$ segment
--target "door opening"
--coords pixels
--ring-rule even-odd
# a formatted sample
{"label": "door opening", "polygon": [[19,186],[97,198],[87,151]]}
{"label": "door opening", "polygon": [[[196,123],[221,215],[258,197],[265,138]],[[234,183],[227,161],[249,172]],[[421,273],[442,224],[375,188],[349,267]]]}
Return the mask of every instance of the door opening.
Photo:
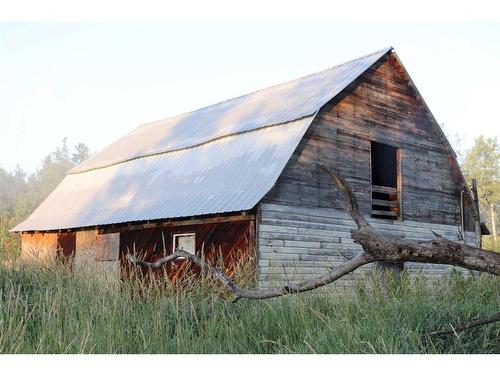
{"label": "door opening", "polygon": [[397,147],[371,141],[371,188],[372,210],[372,217],[395,220],[401,218],[401,206],[400,201],[401,195],[400,162],[400,151]]}

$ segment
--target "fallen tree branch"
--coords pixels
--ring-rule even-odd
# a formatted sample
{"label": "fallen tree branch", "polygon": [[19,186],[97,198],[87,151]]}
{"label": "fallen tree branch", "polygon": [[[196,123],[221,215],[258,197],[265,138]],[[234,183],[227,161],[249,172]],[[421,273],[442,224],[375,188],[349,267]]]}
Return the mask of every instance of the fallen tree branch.
{"label": "fallen tree branch", "polygon": [[281,287],[265,289],[248,289],[242,288],[237,285],[221,270],[204,262],[197,256],[182,250],[177,250],[172,254],[153,263],[142,261],[131,255],[127,255],[128,260],[134,265],[147,268],[153,268],[157,269],[174,260],[180,258],[186,258],[199,266],[203,270],[208,271],[216,276],[227,288],[233,292],[236,298],[233,303],[242,298],[253,299],[265,299],[312,290],[331,283],[351,272],[363,265],[373,262],[373,258],[369,254],[363,253],[357,256],[337,267],[333,268],[328,272],[316,278],[310,279],[297,283],[290,283]]}
{"label": "fallen tree branch", "polygon": [[336,184],[339,190],[343,193],[345,200],[347,204],[346,210],[350,215],[360,230],[365,227],[370,227],[369,223],[366,220],[359,211],[359,207],[356,199],[352,191],[347,183],[338,173],[334,173],[331,169],[321,164],[316,163],[316,166],[325,172]]}
{"label": "fallen tree branch", "polygon": [[190,260],[194,263],[201,267],[203,270],[207,270],[216,276],[219,281],[220,281],[237,295],[238,290],[240,289],[224,272],[213,266],[204,261],[199,257],[183,250],[177,250],[172,254],[162,258],[155,262],[146,262],[139,259],[135,256],[130,254],[127,255],[127,259],[134,265],[146,268],[153,269],[159,269],[164,265],[174,260],[181,258]]}
{"label": "fallen tree branch", "polygon": [[365,228],[353,230],[352,235],[353,240],[362,246],[363,250],[371,255],[378,261],[388,261],[397,262],[408,261],[424,263],[445,264],[456,266],[478,271],[485,272],[499,276],[500,274],[500,253],[483,250],[465,244],[461,244],[442,237],[427,241],[414,241],[403,239],[393,239],[380,235],[373,227],[369,226]]}
{"label": "fallen tree branch", "polygon": [[376,261],[402,262],[407,261],[452,265],[489,273],[500,276],[500,253],[482,250],[468,245],[454,242],[436,234],[436,238],[428,241],[413,241],[388,237],[381,234],[369,224],[360,212],[355,196],[346,181],[337,173],[323,165],[317,164],[317,166],[333,179],[339,189],[344,195],[347,205],[347,211],[357,225],[356,229],[352,230],[351,238],[363,248],[362,253],[318,277],[304,280],[298,283],[289,283],[285,286],[266,289],[245,289],[238,286],[221,270],[203,262],[199,257],[181,250],[161,259],[154,263],[144,262],[130,255],[128,257],[129,261],[136,266],[152,268],[159,268],[175,259],[186,258],[212,273],[228,288],[236,295],[235,301],[241,298],[256,299],[263,299],[281,296],[288,294],[305,292],[329,284],[353,271],[363,265]]}
{"label": "fallen tree branch", "polygon": [[500,253],[480,249],[464,244],[448,240],[434,232],[436,239],[425,241],[414,241],[388,237],[381,234],[367,222],[361,214],[355,197],[345,180],[332,170],[323,165],[317,165],[332,178],[343,193],[347,203],[347,211],[359,228],[352,230],[352,239],[362,247],[365,252],[371,254],[376,261],[383,261],[400,262],[409,261],[425,263],[444,264],[452,265],[493,274],[500,275]]}
{"label": "fallen tree branch", "polygon": [[500,321],[500,312],[498,312],[486,318],[476,319],[463,323],[452,326],[452,330],[443,330],[431,332],[427,335],[432,336],[439,336],[453,334],[467,330],[473,328]]}

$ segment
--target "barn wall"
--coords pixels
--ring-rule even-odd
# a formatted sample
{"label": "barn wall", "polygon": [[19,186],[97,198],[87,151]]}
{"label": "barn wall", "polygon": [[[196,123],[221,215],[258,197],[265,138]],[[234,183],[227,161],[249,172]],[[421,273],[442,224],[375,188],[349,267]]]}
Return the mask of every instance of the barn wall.
{"label": "barn wall", "polygon": [[[373,66],[352,84],[345,92],[323,107],[297,148],[287,166],[270,193],[264,198],[264,202],[308,207],[343,208],[342,198],[333,181],[315,166],[315,161],[335,168],[350,184],[358,200],[361,211],[365,214],[371,214],[371,201],[370,140],[392,145],[401,149],[402,196],[403,220],[453,225],[460,225],[460,200],[461,183],[453,159],[439,133],[433,126],[429,117],[408,84],[400,66],[393,56],[389,55]],[[473,229],[472,216],[468,214],[468,229]]]}
{"label": "barn wall", "polygon": [[54,260],[57,253],[57,233],[22,233],[21,238],[21,256],[23,260],[30,261],[40,261],[45,262]]}
{"label": "barn wall", "polygon": [[[279,285],[289,281],[298,281],[325,273],[330,268],[345,262],[344,256],[351,257],[361,252],[361,247],[353,242],[350,231],[355,228],[355,224],[347,213],[342,210],[326,208],[309,208],[271,204],[260,204],[258,234],[257,275],[259,286],[266,287]],[[380,219],[369,219],[370,223],[383,233],[413,240],[424,240],[433,238],[430,229],[451,240],[459,240],[457,226],[409,221],[392,221]],[[408,262],[404,265],[412,274],[421,269],[430,280],[444,274],[454,267],[443,265],[419,264]],[[374,263],[363,267],[335,282],[333,286],[340,291],[351,292],[354,286],[355,278],[373,270]],[[469,244],[474,244],[476,234],[466,231],[466,239]],[[464,272],[462,268],[455,268]]]}
{"label": "barn wall", "polygon": [[119,270],[120,270],[118,257],[119,251],[119,233],[103,234],[98,234],[98,230],[88,230],[86,231],[78,231],[76,234],[76,250],[74,260],[74,270],[76,274],[86,277],[90,277],[105,281],[119,280]]}
{"label": "barn wall", "polygon": [[27,261],[40,261],[45,262],[60,261],[66,264],[70,263],[72,261],[75,251],[75,234],[70,232],[66,232],[62,233],[22,233],[21,238],[21,258]]}
{"label": "barn wall", "polygon": [[[134,230],[125,230],[120,233],[120,258],[122,266],[122,270],[125,274],[130,271],[128,262],[125,256],[135,250],[137,255],[144,260],[153,262],[164,256],[172,254],[173,250],[173,234],[195,233],[197,255],[202,256],[202,249],[206,260],[212,264],[223,265],[226,272],[234,277],[236,271],[243,265],[239,262],[254,263],[255,220],[242,220],[226,222],[206,224],[186,225],[177,226],[170,224],[162,228]],[[171,263],[162,270],[155,272],[162,273],[166,270],[170,279],[174,279],[186,272],[188,263],[183,260],[178,260]],[[196,273],[199,271],[196,266],[191,266],[191,270]]]}
{"label": "barn wall", "polygon": [[90,230],[86,231],[53,233],[23,233],[21,237],[22,243],[22,252],[21,256],[24,260],[31,261],[53,262],[58,261],[71,266],[76,273],[86,276],[118,280],[119,272],[118,251],[119,253],[119,234],[107,234],[99,235],[96,230]]}

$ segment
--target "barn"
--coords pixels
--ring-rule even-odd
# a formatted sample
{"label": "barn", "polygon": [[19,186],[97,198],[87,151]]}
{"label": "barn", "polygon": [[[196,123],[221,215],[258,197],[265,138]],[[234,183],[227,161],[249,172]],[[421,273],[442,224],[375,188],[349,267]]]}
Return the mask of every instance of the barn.
{"label": "barn", "polygon": [[[22,233],[22,257],[40,259],[55,258],[71,263],[89,253],[93,263],[106,265],[103,272],[124,273],[127,253],[134,252],[147,261],[153,261],[180,248],[216,261],[230,273],[240,259],[255,260],[255,276],[259,286],[264,287],[287,281],[296,281],[322,273],[362,250],[349,236],[354,224],[344,210],[344,203],[333,182],[316,165],[321,163],[337,170],[351,186],[368,221],[385,233],[410,239],[431,239],[432,230],[450,239],[477,245],[480,237],[475,203],[449,143],[393,49],[387,48],[323,71],[164,120],[140,126],[74,168],[36,210],[12,231]],[[421,269],[431,277],[443,273],[447,266],[408,264],[402,265],[409,270]],[[189,266],[185,260],[178,260],[168,267],[171,276]],[[352,288],[352,279],[347,278],[337,285],[346,289]],[[370,267],[366,266],[359,272],[368,272]]]}

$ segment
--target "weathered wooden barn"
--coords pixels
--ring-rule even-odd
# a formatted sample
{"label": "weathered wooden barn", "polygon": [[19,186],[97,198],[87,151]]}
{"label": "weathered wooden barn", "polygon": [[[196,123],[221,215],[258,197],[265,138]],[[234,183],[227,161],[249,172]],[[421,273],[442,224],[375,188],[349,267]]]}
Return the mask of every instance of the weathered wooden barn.
{"label": "weathered wooden barn", "polygon": [[[146,260],[155,260],[180,248],[192,252],[203,252],[213,261],[222,259],[228,269],[241,258],[256,259],[256,279],[261,287],[319,274],[344,260],[343,256],[361,251],[349,236],[354,224],[344,211],[344,203],[335,185],[315,164],[321,163],[336,169],[351,185],[359,202],[361,211],[374,226],[393,235],[414,239],[432,238],[431,229],[451,239],[476,244],[479,237],[473,200],[450,145],[393,49],[388,48],[321,72],[168,119],[140,126],[73,169],[30,217],[12,230],[22,233],[22,250],[25,257],[58,257],[71,261],[88,252],[94,262],[124,264],[127,252],[136,251]],[[408,269],[423,268],[430,276],[443,272],[445,266],[405,264]],[[180,271],[188,261],[180,260],[168,266],[170,274]],[[350,288],[350,278],[337,284]]]}

